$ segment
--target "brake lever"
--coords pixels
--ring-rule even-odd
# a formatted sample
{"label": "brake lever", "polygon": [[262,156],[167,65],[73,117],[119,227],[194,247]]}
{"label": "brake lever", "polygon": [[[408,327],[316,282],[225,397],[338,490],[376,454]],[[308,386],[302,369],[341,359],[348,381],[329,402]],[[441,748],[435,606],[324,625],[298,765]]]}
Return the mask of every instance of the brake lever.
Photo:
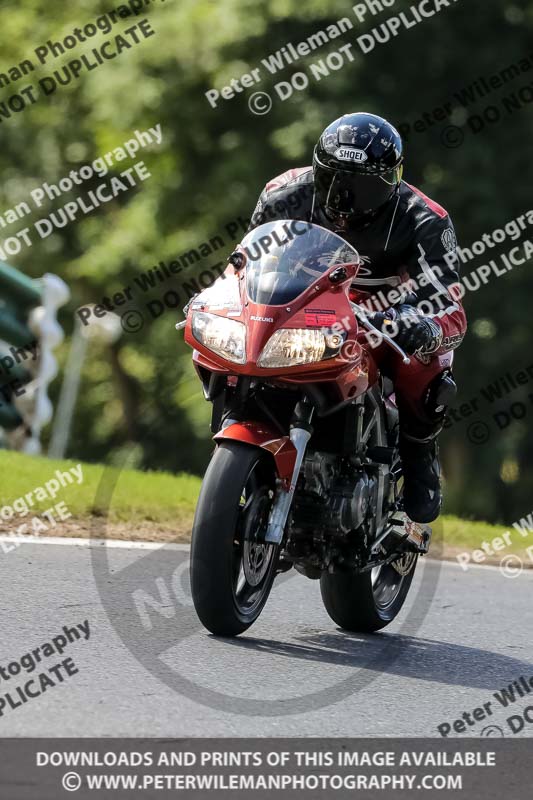
{"label": "brake lever", "polygon": [[357,305],[351,302],[350,303],[351,307],[357,320],[368,330],[376,333],[384,341],[396,351],[402,358],[403,363],[407,365],[411,364],[411,359],[406,353],[394,340],[394,339],[374,326],[361,311]]}

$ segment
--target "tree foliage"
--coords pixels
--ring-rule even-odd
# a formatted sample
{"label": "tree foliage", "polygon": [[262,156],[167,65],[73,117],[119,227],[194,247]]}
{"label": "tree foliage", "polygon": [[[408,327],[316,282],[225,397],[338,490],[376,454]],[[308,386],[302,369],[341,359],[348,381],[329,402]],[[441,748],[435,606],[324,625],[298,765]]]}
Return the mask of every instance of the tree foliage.
{"label": "tree foliage", "polygon": [[[75,309],[131,286],[138,274],[220,236],[225,247],[189,269],[188,280],[226,256],[233,244],[227,223],[249,216],[264,182],[290,167],[308,164],[314,143],[326,123],[348,111],[368,109],[403,125],[431,116],[407,137],[406,178],[449,209],[464,247],[529,210],[531,205],[529,153],[532,128],[531,105],[526,104],[475,134],[467,118],[493,105],[501,110],[504,97],[532,83],[533,69],[474,99],[466,109],[454,95],[483,77],[487,81],[531,54],[533,2],[460,0],[363,55],[355,39],[401,11],[408,15],[411,2],[400,0],[390,9],[359,23],[350,4],[336,0],[219,0],[153,1],[144,16],[132,17],[0,91],[0,102],[146,16],[157,34],[0,123],[1,209],[13,208],[44,182],[55,183],[63,176],[120,145],[134,132],[162,124],[163,144],[140,154],[152,176],[147,182],[21,252],[11,263],[34,276],[53,271],[69,282],[73,298],[61,321],[71,334]],[[210,449],[209,414],[192,371],[189,354],[173,325],[181,316],[180,309],[171,309],[110,347],[93,342],[85,365],[70,454],[90,460],[112,460],[127,443],[136,443],[138,466],[203,472]],[[522,385],[498,404],[481,399],[470,417],[463,415],[442,436],[450,511],[509,523],[527,510],[533,486],[531,385]],[[457,407],[479,397],[483,386],[533,363],[530,352],[529,264],[522,265],[465,296],[471,331],[456,357],[456,375],[461,389]],[[78,0],[74,5],[52,0],[26,0],[22,6],[10,5],[2,10],[2,72],[29,57],[40,44],[61,38],[110,9],[109,3]],[[271,76],[260,61],[290,42],[295,45],[346,16],[354,23],[353,30]],[[350,42],[355,59],[282,103],[273,87]],[[255,68],[261,68],[262,82],[212,109],[204,94]],[[520,400],[528,410],[525,416],[500,431],[492,415]],[[262,117],[250,113],[247,100],[254,90],[269,92],[274,100],[272,112]],[[181,276],[140,297],[139,309],[171,288],[187,301]],[[468,439],[468,425],[479,418],[489,425],[490,442],[474,446]],[[520,241],[502,244],[464,267],[466,273],[527,239],[527,230]],[[441,136],[448,125],[456,125],[465,136],[460,147],[445,147]],[[63,198],[34,212],[23,224],[32,223],[63,203]],[[451,114],[435,122],[435,110],[451,103]],[[0,230],[0,241],[22,227],[22,223]]]}

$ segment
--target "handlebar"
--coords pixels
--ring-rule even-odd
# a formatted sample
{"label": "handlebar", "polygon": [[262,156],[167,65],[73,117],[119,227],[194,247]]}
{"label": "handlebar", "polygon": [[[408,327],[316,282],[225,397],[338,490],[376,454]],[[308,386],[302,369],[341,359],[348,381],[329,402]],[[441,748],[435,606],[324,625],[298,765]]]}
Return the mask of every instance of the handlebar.
{"label": "handlebar", "polygon": [[411,360],[402,348],[396,343],[392,337],[378,329],[368,320],[366,316],[355,303],[350,302],[351,307],[357,320],[368,330],[374,332],[384,341],[396,351],[402,358],[403,363],[407,365],[411,363]]}

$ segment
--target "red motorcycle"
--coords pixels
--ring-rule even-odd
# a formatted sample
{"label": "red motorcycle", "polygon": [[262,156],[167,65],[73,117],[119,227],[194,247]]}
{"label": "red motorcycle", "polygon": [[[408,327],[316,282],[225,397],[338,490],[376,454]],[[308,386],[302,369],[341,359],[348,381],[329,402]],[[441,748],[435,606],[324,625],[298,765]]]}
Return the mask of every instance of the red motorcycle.
{"label": "red motorcycle", "polygon": [[418,555],[427,552],[431,530],[410,521],[402,511],[402,473],[398,450],[398,415],[391,384],[380,376],[373,353],[374,342],[383,340],[407,358],[394,341],[371,326],[361,307],[351,301],[348,291],[361,263],[356,250],[337,235],[317,225],[295,220],[266,223],[248,234],[230,258],[226,272],[208,289],[193,298],[186,310],[185,339],[194,350],[193,360],[207,400],[213,404],[212,425],[216,447],[205,475],[193,525],[191,553],[191,591],[197,614],[205,627],[218,636],[239,635],[257,620],[268,598],[276,574],[293,568],[310,579],[320,579],[322,599],[329,615],[340,627],[352,631],[377,631],[393,621],[403,605],[415,571]]}

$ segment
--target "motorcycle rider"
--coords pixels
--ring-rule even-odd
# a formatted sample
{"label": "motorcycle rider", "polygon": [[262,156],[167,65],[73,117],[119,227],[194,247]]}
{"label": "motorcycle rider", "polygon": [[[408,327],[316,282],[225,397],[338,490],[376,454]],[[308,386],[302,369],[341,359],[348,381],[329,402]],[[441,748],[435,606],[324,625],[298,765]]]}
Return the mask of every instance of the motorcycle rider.
{"label": "motorcycle rider", "polygon": [[466,318],[461,302],[455,232],[448,213],[419,190],[403,181],[403,143],[396,129],[383,118],[369,113],[359,112],[345,115],[331,123],[323,132],[314,150],[312,167],[291,169],[268,183],[261,194],[251,221],[250,229],[275,219],[299,219],[315,223],[335,232],[356,248],[363,262],[352,285],[353,298],[376,310],[367,317],[377,328],[393,330],[396,342],[413,357],[407,366],[397,353],[383,346],[375,352],[382,373],[392,378],[400,416],[400,451],[404,475],[404,505],[406,513],[414,522],[427,523],[438,517],[442,500],[437,438],[443,426],[446,409],[457,392],[451,369],[454,349],[460,345],[466,330]]}

